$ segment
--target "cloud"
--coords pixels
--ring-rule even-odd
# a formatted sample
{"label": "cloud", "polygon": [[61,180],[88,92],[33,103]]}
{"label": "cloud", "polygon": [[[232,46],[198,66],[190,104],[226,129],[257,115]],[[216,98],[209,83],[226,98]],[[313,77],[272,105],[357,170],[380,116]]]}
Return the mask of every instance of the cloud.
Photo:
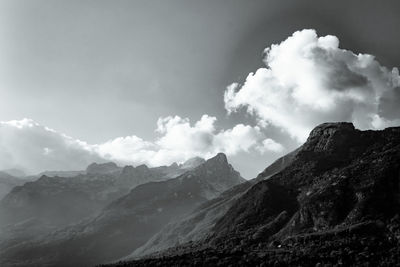
{"label": "cloud", "polygon": [[265,154],[266,151],[277,152],[276,147],[265,147],[263,141],[267,138],[258,126],[253,127],[248,125],[239,124],[230,129],[217,131],[215,124],[217,119],[211,116],[203,115],[200,120],[191,125],[189,118],[182,118],[178,116],[170,116],[158,119],[156,131],[159,136],[152,142],[145,141],[135,136],[114,139],[103,144],[97,145],[95,150],[103,157],[109,159],[127,163],[131,162],[147,164],[151,166],[158,166],[168,164],[175,162],[181,162],[195,156],[208,158],[219,152],[223,152],[229,155],[235,155],[241,152],[258,151]]}
{"label": "cloud", "polygon": [[281,152],[284,148],[274,141],[267,138],[258,125],[254,127],[247,125],[239,124],[230,129],[224,130],[218,130],[215,126],[217,119],[207,115],[203,115],[200,120],[191,125],[190,119],[170,116],[158,119],[156,131],[159,137],[152,141],[147,141],[134,135],[116,138],[100,144],[90,144],[73,138],[41,125],[29,119],[0,122],[0,169],[15,168],[22,168],[33,173],[37,173],[46,170],[78,170],[83,169],[92,162],[103,162],[111,160],[121,164],[147,164],[151,166],[157,166],[170,164],[174,162],[182,162],[192,157],[197,156],[208,158],[219,152],[223,152],[231,156],[241,152],[255,151],[259,153],[272,152]]}
{"label": "cloud", "polygon": [[339,41],[337,37],[331,35],[318,37],[315,30],[302,30],[295,33],[279,44],[275,44],[265,49],[265,55],[264,62],[266,67],[258,69],[255,73],[250,73],[243,85],[235,83],[227,87],[224,95],[225,107],[229,112],[234,112],[241,108],[245,108],[250,113],[258,117],[260,126],[265,127],[272,125],[279,128],[288,133],[299,142],[303,142],[312,128],[323,122],[332,121],[352,121],[359,129],[378,129],[400,123],[400,80],[398,68],[389,69],[381,65],[371,54],[356,54],[351,51],[339,48]]}
{"label": "cloud", "polygon": [[77,140],[48,128],[40,125],[32,120],[28,119],[24,119],[19,121],[0,122],[0,169],[15,168],[21,168],[28,171],[34,172],[38,172],[46,170],[80,170],[84,166],[94,161],[105,161],[95,153],[89,145],[84,142]]}

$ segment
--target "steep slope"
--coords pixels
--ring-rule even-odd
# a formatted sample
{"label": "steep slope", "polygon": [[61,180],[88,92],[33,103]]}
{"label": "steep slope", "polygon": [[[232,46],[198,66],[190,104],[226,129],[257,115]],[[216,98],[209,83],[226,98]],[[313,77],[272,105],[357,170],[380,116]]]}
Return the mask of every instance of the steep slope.
{"label": "steep slope", "polygon": [[111,203],[96,217],[52,234],[41,240],[28,244],[21,244],[4,250],[0,257],[3,265],[22,265],[28,262],[33,265],[84,266],[114,260],[126,255],[144,243],[172,219],[187,213],[203,202],[217,196],[227,189],[244,181],[228,162],[224,153],[218,155],[190,171],[176,178],[165,181],[148,183],[137,186],[128,194]]}
{"label": "steep slope", "polygon": [[216,198],[208,201],[201,205],[192,212],[181,218],[177,218],[163,228],[155,235],[144,244],[133,252],[124,258],[125,260],[132,259],[155,253],[184,243],[200,240],[206,236],[215,224],[227,211],[238,197],[242,195],[253,183],[250,181],[246,181],[229,189]]}
{"label": "steep slope", "polygon": [[206,237],[215,225],[224,215],[240,196],[244,194],[249,188],[257,182],[266,178],[282,170],[292,162],[298,150],[296,150],[278,159],[269,166],[255,179],[250,180],[235,186],[222,193],[220,196],[206,202],[185,217],[173,221],[165,227],[143,245],[137,249],[131,254],[124,258],[126,260],[141,257],[173,247],[177,245],[200,240]]}
{"label": "steep slope", "polygon": [[334,264],[346,266],[368,264],[372,266],[392,266],[399,263],[400,257],[400,136],[400,128],[389,128],[382,131],[358,131],[349,123],[327,123],[316,127],[311,133],[306,143],[297,151],[292,163],[282,171],[265,180],[258,182],[237,200],[202,241],[177,247],[164,253],[165,257],[132,262],[136,266],[159,264],[164,266],[177,264],[194,266],[196,262],[208,265],[224,265],[235,264],[243,266],[253,266],[259,264],[270,265],[321,266],[325,264]]}

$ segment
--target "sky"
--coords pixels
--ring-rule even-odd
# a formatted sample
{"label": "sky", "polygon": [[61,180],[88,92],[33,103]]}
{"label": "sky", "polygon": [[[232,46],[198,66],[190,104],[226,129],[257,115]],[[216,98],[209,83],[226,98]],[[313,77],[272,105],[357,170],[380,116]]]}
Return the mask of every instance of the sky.
{"label": "sky", "polygon": [[0,0],[0,169],[18,167],[28,171],[84,169],[89,162],[114,160],[120,164],[147,164],[153,166],[181,162],[193,156],[210,157],[220,151],[225,152],[234,166],[246,178],[253,178],[274,160],[301,145],[312,128],[324,121],[352,121],[359,129],[378,129],[399,124],[400,84],[396,67],[400,66],[400,37],[397,30],[400,25],[400,3],[393,1],[241,1],[176,0],[162,1],[84,1]]}

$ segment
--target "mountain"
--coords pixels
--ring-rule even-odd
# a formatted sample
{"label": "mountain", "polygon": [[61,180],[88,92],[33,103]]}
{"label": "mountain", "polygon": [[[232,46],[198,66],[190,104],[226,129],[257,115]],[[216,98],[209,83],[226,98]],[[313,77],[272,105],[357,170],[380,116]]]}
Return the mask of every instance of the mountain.
{"label": "mountain", "polygon": [[[225,190],[245,181],[233,168],[228,162],[225,154],[218,154],[213,158],[175,178],[164,181],[146,183],[136,186],[127,194],[113,201],[96,216],[52,233],[45,237],[31,242],[27,242],[4,248],[0,255],[0,265],[5,266],[22,266],[27,263],[31,265],[76,266],[88,266],[117,259],[128,254],[143,244],[171,220],[187,213],[206,201],[216,197]],[[139,167],[140,171],[146,172],[146,167]],[[126,173],[133,169],[127,168]]]}
{"label": "mountain", "polygon": [[281,171],[273,175],[263,173],[258,177],[259,181],[253,185],[233,203],[202,240],[179,245],[155,256],[142,260],[117,264],[112,266],[164,266],[183,265],[187,266],[199,264],[210,266],[220,265],[257,266],[340,266],[396,266],[400,259],[400,127],[388,128],[381,131],[362,131],[355,129],[351,123],[326,123],[315,128],[305,143],[294,153],[291,163]]}
{"label": "mountain", "polygon": [[60,177],[51,177],[43,176],[37,180],[32,182],[28,182],[21,186],[14,187],[9,194],[4,197],[0,203],[0,212],[1,224],[12,224],[32,218],[37,218],[55,226],[64,226],[73,222],[78,221],[87,216],[95,213],[99,211],[107,204],[115,198],[113,194],[119,195],[116,189],[112,188],[115,178],[107,175],[78,175],[80,176],[66,178]]}
{"label": "mountain", "polygon": [[201,240],[206,237],[216,223],[227,211],[240,196],[245,193],[247,189],[254,185],[253,181],[246,181],[227,190],[217,197],[207,201],[191,212],[183,217],[174,219],[145,243],[130,254],[122,258],[124,260],[132,259],[142,257],[150,254],[154,256],[156,253],[178,245]]}
{"label": "mountain", "polygon": [[280,171],[290,164],[293,160],[298,150],[296,150],[278,159],[265,169],[260,176],[255,179],[241,183],[227,190],[217,197],[206,202],[201,205],[188,215],[182,218],[174,220],[166,226],[150,239],[142,246],[138,248],[132,253],[124,258],[124,260],[141,257],[151,254],[173,247],[177,245],[200,240],[206,237],[218,220],[222,218],[227,211],[235,202],[243,194],[255,183]]}
{"label": "mountain", "polygon": [[80,170],[82,171],[46,171],[42,172],[35,176],[39,177],[38,178],[43,176],[52,177],[74,177],[80,175],[86,174],[86,171],[84,170]]}
{"label": "mountain", "polygon": [[[135,167],[131,166],[119,167],[113,163],[91,164],[86,171],[58,171],[50,172],[51,177],[44,175],[40,177],[28,177],[35,180],[23,180],[0,173],[0,191],[6,195],[0,202],[0,251],[19,243],[33,240],[56,230],[95,216],[105,207],[113,201],[126,194],[133,188],[141,184],[153,181],[166,181],[191,169],[180,168],[177,164],[152,168],[143,165]],[[57,174],[66,175],[66,177],[58,177]]]}
{"label": "mountain", "polygon": [[102,164],[94,163],[91,164],[87,167],[86,172],[88,174],[109,174],[116,173],[120,172],[122,168],[118,166],[113,162],[109,162],[105,163],[100,163]]}
{"label": "mountain", "polygon": [[204,163],[205,161],[205,159],[198,157],[194,157],[190,159],[189,159],[182,164],[179,165],[180,168],[185,169],[191,169],[196,167]]}
{"label": "mountain", "polygon": [[[95,214],[111,202],[127,193],[136,186],[144,183],[169,179],[175,175],[179,175],[191,168],[181,168],[178,166],[167,166],[152,168],[142,165],[136,167],[130,166],[120,167],[112,162],[99,164],[95,163],[90,164],[84,172],[78,171],[73,172],[71,171],[66,172],[60,171],[50,172],[51,176],[42,175],[39,179],[26,183],[22,185],[24,181],[12,177],[6,174],[0,175],[0,181],[3,185],[2,189],[5,193],[9,193],[0,203],[0,225],[5,224],[14,223],[33,218],[38,219],[56,227],[64,226],[78,221],[84,218]],[[66,177],[60,177],[56,174],[66,174]],[[76,176],[69,176],[76,172]]]}

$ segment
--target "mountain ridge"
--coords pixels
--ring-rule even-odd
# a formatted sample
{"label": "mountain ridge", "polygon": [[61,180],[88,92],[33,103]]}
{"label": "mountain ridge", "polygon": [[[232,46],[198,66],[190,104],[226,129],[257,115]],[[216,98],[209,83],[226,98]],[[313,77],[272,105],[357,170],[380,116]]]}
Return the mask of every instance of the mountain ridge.
{"label": "mountain ridge", "polygon": [[222,265],[237,264],[243,266],[266,265],[310,265],[321,266],[325,264],[360,265],[367,262],[376,266],[387,266],[395,264],[400,258],[399,246],[400,242],[400,127],[393,127],[378,131],[359,131],[351,123],[326,123],[318,126],[313,130],[305,143],[294,153],[292,162],[281,171],[274,174],[260,174],[259,181],[238,198],[225,214],[214,226],[205,238],[199,241],[186,243],[141,260],[121,263],[121,266],[173,265],[178,263],[182,265],[194,265],[198,263],[212,265]]}
{"label": "mountain ridge", "polygon": [[[244,181],[227,161],[226,156],[218,155],[213,158],[175,178],[164,181],[156,181],[138,185],[127,194],[114,201],[104,208],[97,216],[49,235],[36,243],[17,245],[3,252],[0,257],[13,261],[19,262],[23,261],[25,255],[37,255],[30,259],[33,264],[50,264],[61,266],[66,262],[79,266],[84,266],[114,260],[127,254],[146,241],[170,220],[186,213],[205,201],[214,197],[233,185]],[[54,253],[62,253],[54,259]],[[85,255],[80,252],[84,247]],[[113,244],[113,249],[109,248],[109,244]]]}

